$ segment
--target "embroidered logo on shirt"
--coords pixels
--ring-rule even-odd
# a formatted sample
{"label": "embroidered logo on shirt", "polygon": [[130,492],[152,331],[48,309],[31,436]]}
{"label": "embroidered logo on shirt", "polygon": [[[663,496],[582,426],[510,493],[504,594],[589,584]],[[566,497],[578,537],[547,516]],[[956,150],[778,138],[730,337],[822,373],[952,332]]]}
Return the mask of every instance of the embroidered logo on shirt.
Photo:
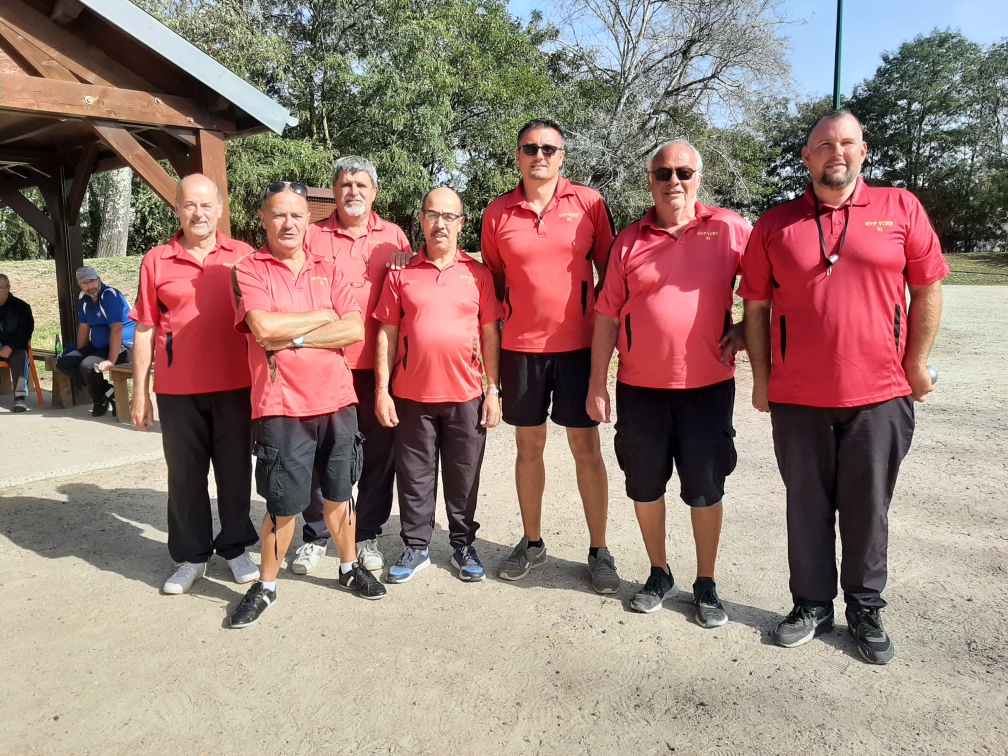
{"label": "embroidered logo on shirt", "polygon": [[476,285],[476,279],[474,276],[466,274],[460,274],[458,279]]}
{"label": "embroidered logo on shirt", "polygon": [[877,231],[882,232],[885,227],[890,227],[894,225],[894,221],[865,221],[866,227],[874,227]]}
{"label": "embroidered logo on shirt", "polygon": [[571,212],[566,213],[559,213],[558,216],[559,218],[567,220],[567,222],[572,222],[576,219],[580,217],[581,213]]}
{"label": "embroidered logo on shirt", "polygon": [[698,231],[697,234],[702,237],[706,238],[709,242],[713,237],[719,236],[719,231]]}
{"label": "embroidered logo on shirt", "polygon": [[319,281],[328,284],[330,279],[326,276],[312,276],[311,279],[312,282]]}

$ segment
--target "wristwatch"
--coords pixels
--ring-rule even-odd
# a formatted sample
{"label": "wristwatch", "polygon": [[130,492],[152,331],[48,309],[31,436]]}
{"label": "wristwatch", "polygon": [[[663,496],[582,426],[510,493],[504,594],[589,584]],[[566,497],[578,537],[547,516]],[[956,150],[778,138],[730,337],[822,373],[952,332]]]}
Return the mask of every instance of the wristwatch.
{"label": "wristwatch", "polygon": [[304,343],[304,336],[300,336],[292,340],[295,347],[298,348],[302,347]]}
{"label": "wristwatch", "polygon": [[501,395],[500,389],[496,387],[488,387],[486,394],[489,396],[493,396],[500,397]]}

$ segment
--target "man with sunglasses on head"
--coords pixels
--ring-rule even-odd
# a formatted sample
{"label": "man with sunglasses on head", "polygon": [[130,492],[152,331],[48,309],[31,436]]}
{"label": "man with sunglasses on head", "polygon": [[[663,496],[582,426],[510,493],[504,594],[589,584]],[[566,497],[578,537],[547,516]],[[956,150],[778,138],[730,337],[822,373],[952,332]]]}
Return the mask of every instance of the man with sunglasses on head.
{"label": "man with sunglasses on head", "polygon": [[[489,270],[458,247],[457,239],[465,220],[461,199],[450,187],[439,187],[428,192],[421,205],[420,219],[426,243],[407,268],[389,273],[374,318],[381,324],[377,340],[375,412],[383,426],[396,428],[396,475],[404,551],[387,576],[388,583],[406,583],[416,572],[430,566],[429,548],[435,516],[438,467],[443,481],[453,565],[463,582],[483,581],[486,573],[473,544],[480,524],[474,520],[487,430],[499,424],[498,372],[500,307]],[[485,397],[483,386],[484,369],[488,385]]]}
{"label": "man with sunglasses on head", "polygon": [[492,201],[483,215],[481,234],[482,257],[493,274],[504,309],[501,366],[503,420],[515,427],[517,451],[515,479],[525,535],[499,569],[501,579],[520,580],[547,558],[541,531],[541,511],[546,479],[543,455],[547,436],[546,417],[566,428],[589,532],[588,569],[593,590],[603,594],[615,593],[620,584],[613,557],[606,547],[608,481],[600,447],[598,423],[587,415],[585,407],[591,364],[591,345],[596,289],[592,266],[603,277],[615,231],[608,207],[599,192],[559,176],[565,153],[562,127],[547,118],[528,122],[519,130],[516,157],[521,179],[516,189]]}
{"label": "man with sunglasses on head", "polygon": [[[250,517],[251,479],[251,428],[250,379],[245,338],[234,330],[234,313],[231,301],[231,269],[253,249],[247,244],[226,237],[217,229],[223,210],[223,199],[216,183],[203,174],[185,176],[176,187],[175,210],[182,229],[168,242],[147,252],[142,263],[136,303],[129,315],[136,323],[133,358],[134,395],[131,410],[133,427],[146,432],[154,423],[150,385],[152,364],[168,478],[168,552],[178,566],[162,587],[166,595],[181,595],[206,574],[207,561],[215,552],[227,561],[236,582],[242,584],[258,579],[260,572],[245,550],[259,539]],[[212,463],[216,485],[220,531],[215,538],[207,478]]]}
{"label": "man with sunglasses on head", "polygon": [[381,599],[387,590],[356,561],[354,516],[351,504],[352,487],[361,453],[352,376],[342,349],[364,339],[363,318],[342,273],[333,261],[306,249],[304,240],[309,218],[306,187],[298,183],[278,182],[267,187],[258,215],[267,235],[267,244],[242,260],[232,269],[236,329],[247,334],[249,367],[252,375],[252,416],[257,490],[266,500],[267,514],[262,523],[261,580],[254,584],[231,615],[230,626],[237,628],[253,625],[276,600],[276,577],[293,537],[297,516],[309,506],[313,476],[318,480],[324,499],[324,516],[340,555],[339,584],[369,599]]}
{"label": "man with sunglasses on head", "polygon": [[[403,268],[412,255],[408,238],[398,226],[379,217],[372,209],[379,187],[376,168],[369,159],[349,154],[336,160],[333,167],[333,189],[335,208],[330,217],[309,226],[305,243],[311,251],[333,261],[344,275],[364,318],[365,334],[363,341],[346,347],[344,351],[353,375],[354,389],[360,403],[356,405],[358,428],[364,437],[364,457],[356,505],[356,548],[358,561],[369,571],[381,570],[385,562],[377,540],[391,513],[393,499],[394,459],[393,452],[394,430],[379,423],[369,399],[375,394],[374,360],[375,344],[379,323],[370,316],[378,302],[389,267]],[[324,556],[329,535],[323,516],[323,499],[320,488],[313,486],[311,503],[304,513],[303,542],[289,568],[296,574],[309,574]]]}
{"label": "man with sunglasses on head", "polygon": [[620,352],[616,389],[616,451],[652,567],[644,588],[631,599],[633,611],[652,613],[678,593],[666,556],[665,491],[674,469],[678,472],[681,499],[690,509],[697,568],[693,589],[695,621],[706,629],[722,626],[729,620],[717,593],[714,576],[722,522],[724,482],[736,465],[732,421],[735,392],[735,352],[745,348],[742,324],[732,324],[733,289],[751,227],[747,220],[728,210],[705,206],[696,200],[703,176],[701,155],[690,143],[676,139],[658,147],[649,157],[647,180],[655,204],[640,220],[623,230],[614,242],[604,286],[598,301],[592,352],[592,373],[586,410],[594,420],[610,423],[608,372],[614,348]]}
{"label": "man with sunglasses on head", "polygon": [[784,648],[798,646],[833,628],[837,583],[835,528],[837,514],[843,552],[839,580],[845,596],[847,625],[865,662],[885,665],[894,658],[894,648],[880,617],[887,578],[888,512],[900,465],[912,442],[915,403],[934,389],[926,364],[940,322],[942,278],[950,272],[925,211],[915,197],[904,189],[868,187],[859,175],[867,150],[859,121],[847,111],[834,110],[814,121],[801,154],[812,180],[801,197],[768,210],[755,225],[744,259],[739,295],[745,299],[746,340],[753,371],[753,406],[771,416],[774,446],[787,497],[788,552],[793,610],[776,628],[773,639]]}

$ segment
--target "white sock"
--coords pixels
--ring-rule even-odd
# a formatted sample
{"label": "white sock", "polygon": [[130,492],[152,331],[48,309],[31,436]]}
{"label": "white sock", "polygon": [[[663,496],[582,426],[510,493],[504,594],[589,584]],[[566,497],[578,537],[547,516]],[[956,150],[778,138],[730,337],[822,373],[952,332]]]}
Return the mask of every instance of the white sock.
{"label": "white sock", "polygon": [[272,592],[276,591],[276,580],[269,582],[261,581],[264,588]]}
{"label": "white sock", "polygon": [[340,567],[340,573],[345,574],[350,573],[356,563],[357,562],[345,563],[341,562]]}

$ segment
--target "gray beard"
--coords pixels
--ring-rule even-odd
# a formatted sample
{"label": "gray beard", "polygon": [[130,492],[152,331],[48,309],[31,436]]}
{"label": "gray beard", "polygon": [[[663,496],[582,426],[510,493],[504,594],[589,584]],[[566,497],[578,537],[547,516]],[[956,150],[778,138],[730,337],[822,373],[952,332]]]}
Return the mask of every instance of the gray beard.
{"label": "gray beard", "polygon": [[344,204],[344,209],[347,214],[354,217],[359,217],[365,214],[366,210],[366,206],[362,203],[353,203],[349,205]]}
{"label": "gray beard", "polygon": [[824,169],[820,179],[820,183],[825,186],[832,189],[843,189],[849,186],[856,180],[858,174],[849,170],[842,174],[830,174]]}

